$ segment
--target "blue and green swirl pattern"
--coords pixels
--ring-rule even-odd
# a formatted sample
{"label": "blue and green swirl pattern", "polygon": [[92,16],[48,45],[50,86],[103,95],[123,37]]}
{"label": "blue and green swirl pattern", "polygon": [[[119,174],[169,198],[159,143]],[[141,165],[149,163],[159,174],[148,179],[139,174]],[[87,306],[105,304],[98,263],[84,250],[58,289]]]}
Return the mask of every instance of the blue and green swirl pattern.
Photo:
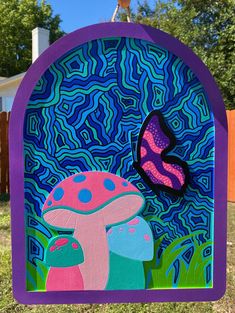
{"label": "blue and green swirl pattern", "polygon": [[[38,82],[33,91],[27,107],[24,126],[25,188],[25,207],[26,215],[37,220],[36,224],[26,224],[29,244],[28,249],[28,277],[36,276],[31,273],[37,270],[37,264],[43,262],[44,242],[50,238],[52,231],[46,228],[40,217],[43,204],[50,191],[62,180],[75,173],[94,170],[111,172],[128,180],[142,192],[146,200],[146,206],[141,216],[149,223],[155,240],[156,248],[154,259],[152,263],[145,264],[146,288],[163,288],[159,280],[154,278],[157,268],[167,260],[162,275],[169,278],[168,287],[211,287],[213,278],[213,212],[214,208],[213,193],[214,167],[214,122],[206,92],[198,79],[186,64],[176,56],[163,48],[143,40],[128,38],[109,38],[95,40],[77,47],[62,56],[47,69]],[[160,191],[157,195],[147,186],[133,166],[136,155],[136,146],[141,125],[149,113],[154,110],[159,110],[163,116],[168,127],[176,138],[176,145],[169,155],[175,156],[187,163],[190,175],[189,184],[183,197],[179,197]],[[191,267],[195,271],[195,255],[200,258],[201,270],[200,282],[191,280],[182,283],[183,277],[180,273],[184,273]],[[32,227],[43,234],[45,240],[40,242],[40,237],[32,236]]]}

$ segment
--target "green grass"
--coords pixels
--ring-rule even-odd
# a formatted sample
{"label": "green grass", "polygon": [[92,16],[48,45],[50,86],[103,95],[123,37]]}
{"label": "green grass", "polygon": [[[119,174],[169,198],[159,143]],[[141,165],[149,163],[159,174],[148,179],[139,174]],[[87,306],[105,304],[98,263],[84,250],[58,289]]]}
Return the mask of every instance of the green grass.
{"label": "green grass", "polygon": [[229,204],[228,217],[228,254],[227,277],[227,290],[225,296],[220,300],[216,302],[198,303],[160,303],[138,304],[115,304],[93,305],[68,305],[30,306],[22,305],[17,303],[13,298],[11,284],[11,261],[10,228],[10,210],[8,202],[0,202],[0,285],[0,313],[28,312],[37,313],[84,313],[126,313],[149,313],[153,312],[164,313],[235,313],[235,226],[235,204]]}
{"label": "green grass", "polygon": [[[151,279],[148,286],[151,288],[161,289],[166,288],[171,288],[175,277],[175,271],[173,264],[178,260],[179,272],[176,284],[178,288],[187,288],[191,286],[200,288],[204,287],[211,286],[213,282],[206,283],[206,278],[205,271],[206,267],[212,263],[212,256],[210,255],[203,258],[203,251],[208,248],[211,248],[212,243],[209,242],[199,245],[195,238],[202,233],[200,232],[196,232],[192,235],[184,236],[173,241],[163,252],[163,256],[158,264],[156,264],[157,255],[161,242],[164,237],[164,234],[155,244],[155,254],[153,259],[149,262],[145,262],[144,266],[147,278],[149,272]],[[181,257],[190,247],[194,250],[189,265],[186,265],[185,261]]]}

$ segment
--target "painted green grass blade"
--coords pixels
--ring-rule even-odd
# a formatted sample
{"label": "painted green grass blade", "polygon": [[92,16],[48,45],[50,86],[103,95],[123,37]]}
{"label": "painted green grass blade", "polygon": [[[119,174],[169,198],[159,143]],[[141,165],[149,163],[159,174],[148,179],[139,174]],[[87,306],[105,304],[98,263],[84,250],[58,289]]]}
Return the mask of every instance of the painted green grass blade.
{"label": "painted green grass blade", "polygon": [[[211,241],[200,245],[195,238],[202,233],[201,232],[197,232],[177,239],[170,244],[163,252],[159,261],[157,255],[163,239],[164,239],[164,235],[154,244],[154,256],[152,260],[148,262],[144,262],[145,274],[148,280],[147,288],[187,288],[191,287],[204,288],[211,286],[210,282],[211,278],[210,267],[212,263],[212,255],[209,255],[203,258],[203,251],[212,245]],[[192,248],[193,252],[189,263],[183,257],[183,253]]]}
{"label": "painted green grass blade", "polygon": [[[48,272],[48,268],[44,262],[44,258],[40,259],[36,255],[34,259],[33,255],[30,256],[29,245],[28,238],[35,238],[44,250],[47,248],[50,239],[55,233],[57,236],[57,232],[50,230],[45,226],[43,221],[40,217],[29,215],[26,216],[26,221],[28,221],[28,218],[32,218],[42,225],[41,227],[45,229],[45,233],[44,233],[35,227],[30,227],[30,225],[27,225],[26,230],[26,235],[27,239],[26,244],[27,253],[26,270],[26,275],[27,279],[26,280],[27,290],[32,291],[41,291],[45,290],[46,279]],[[44,251],[43,254],[44,256]]]}
{"label": "painted green grass blade", "polygon": [[41,262],[36,262],[36,266],[32,264],[29,262],[27,262],[27,290],[30,291],[45,291],[46,287],[46,279],[48,271],[48,268]]}

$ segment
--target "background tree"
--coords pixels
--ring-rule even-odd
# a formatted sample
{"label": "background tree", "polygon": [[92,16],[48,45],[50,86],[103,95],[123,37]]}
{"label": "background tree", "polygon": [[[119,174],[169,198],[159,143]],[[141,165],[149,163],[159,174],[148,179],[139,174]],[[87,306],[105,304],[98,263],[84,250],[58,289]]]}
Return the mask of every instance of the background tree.
{"label": "background tree", "polygon": [[31,31],[36,27],[42,27],[50,30],[50,44],[65,34],[60,28],[61,19],[59,15],[53,16],[52,7],[44,1],[40,1],[40,3],[36,0],[0,0],[0,10],[1,14],[0,25],[0,76],[11,76],[26,71],[32,62],[32,48]]}
{"label": "background tree", "polygon": [[[188,46],[192,48],[195,53],[203,60],[210,70],[221,90],[227,109],[235,108],[235,15],[235,0],[177,0],[167,0],[169,1],[158,0],[153,8],[149,6],[148,1],[139,3],[136,14],[132,12],[132,19],[136,22],[150,25],[154,27],[159,28],[179,39]],[[122,14],[119,18],[123,19],[126,17]]]}

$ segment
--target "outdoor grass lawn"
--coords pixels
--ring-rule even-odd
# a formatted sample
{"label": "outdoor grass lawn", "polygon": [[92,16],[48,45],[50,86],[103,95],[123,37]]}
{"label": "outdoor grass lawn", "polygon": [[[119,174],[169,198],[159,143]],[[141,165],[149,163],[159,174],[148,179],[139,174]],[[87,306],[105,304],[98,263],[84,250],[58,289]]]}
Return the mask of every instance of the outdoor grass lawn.
{"label": "outdoor grass lawn", "polygon": [[11,283],[11,252],[10,229],[10,208],[8,202],[0,202],[0,312],[3,313],[24,312],[49,313],[67,313],[72,312],[85,313],[96,313],[100,312],[111,313],[132,313],[144,312],[148,313],[152,312],[161,313],[217,313],[235,313],[235,204],[229,203],[228,206],[228,237],[227,241],[228,253],[227,276],[227,291],[224,297],[220,300],[216,302],[198,303],[160,303],[138,304],[116,304],[94,305],[63,305],[33,306],[27,306],[19,304],[13,299]]}

